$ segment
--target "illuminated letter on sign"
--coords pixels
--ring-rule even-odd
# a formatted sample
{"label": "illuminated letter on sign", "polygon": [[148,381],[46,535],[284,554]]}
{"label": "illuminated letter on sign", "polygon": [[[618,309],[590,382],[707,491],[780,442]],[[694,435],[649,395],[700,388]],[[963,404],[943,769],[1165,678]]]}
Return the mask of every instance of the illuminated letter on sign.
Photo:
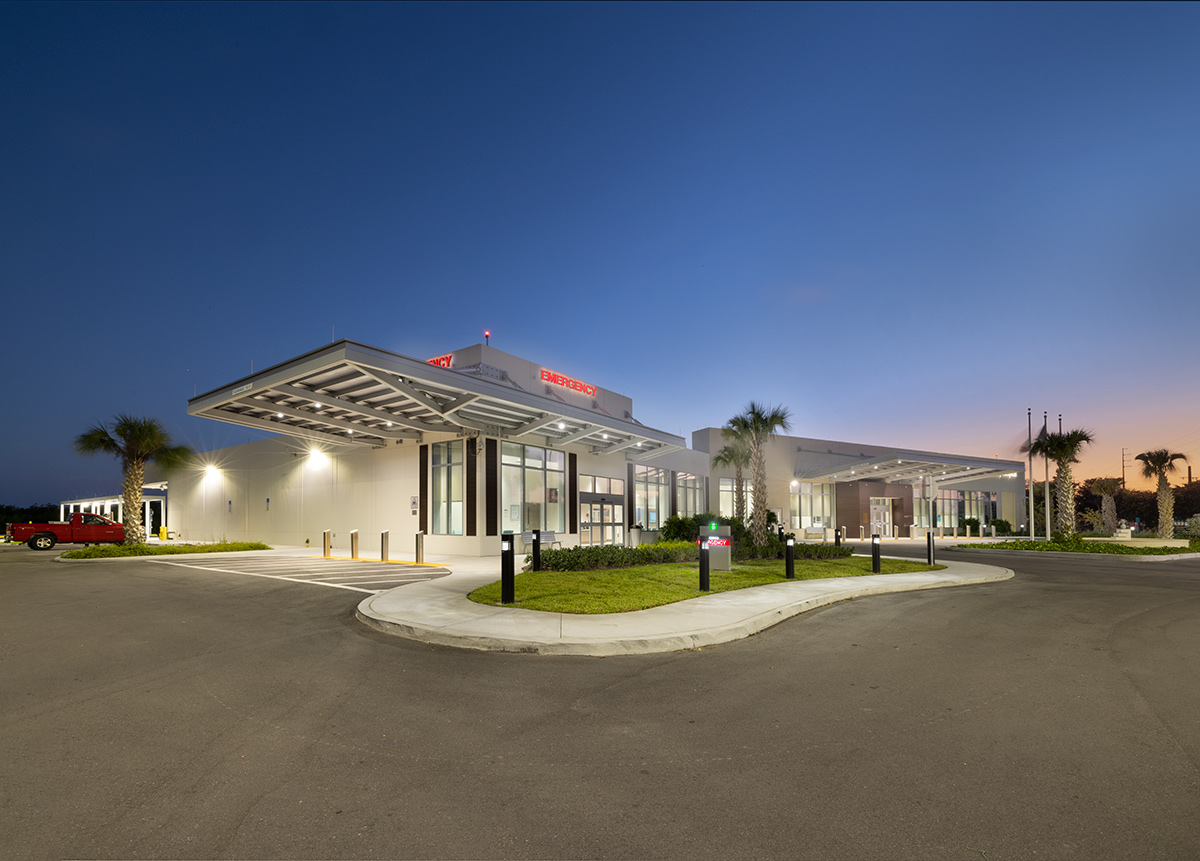
{"label": "illuminated letter on sign", "polygon": [[540,378],[544,381],[576,391],[594,397],[596,393],[596,387],[546,369],[542,369],[540,373]]}
{"label": "illuminated letter on sign", "polygon": [[444,355],[428,359],[427,362],[432,365],[448,368],[451,367],[451,363],[453,358],[453,354],[446,354]]}

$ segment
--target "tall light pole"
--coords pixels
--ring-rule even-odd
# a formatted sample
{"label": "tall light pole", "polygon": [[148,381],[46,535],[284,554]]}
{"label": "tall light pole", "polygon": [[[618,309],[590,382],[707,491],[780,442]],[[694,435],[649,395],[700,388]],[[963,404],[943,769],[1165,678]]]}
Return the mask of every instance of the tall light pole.
{"label": "tall light pole", "polygon": [[1032,408],[1027,408],[1028,436],[1027,444],[1028,460],[1027,482],[1028,488],[1028,513],[1029,539],[1033,541],[1035,527],[1034,523],[1035,517],[1032,469]]}
{"label": "tall light pole", "polygon": [[[1050,507],[1049,477],[1048,464],[1048,454],[1044,454],[1045,472],[1044,497],[1045,523],[1045,537],[1047,541],[1051,540]],[[1048,412],[1044,410],[1044,420],[1043,433],[1047,432]]]}

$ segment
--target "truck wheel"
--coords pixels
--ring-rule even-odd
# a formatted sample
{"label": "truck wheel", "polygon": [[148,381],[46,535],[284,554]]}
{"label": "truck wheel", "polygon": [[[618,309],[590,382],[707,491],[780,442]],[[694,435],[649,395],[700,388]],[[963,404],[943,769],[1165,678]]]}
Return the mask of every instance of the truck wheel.
{"label": "truck wheel", "polygon": [[27,543],[30,548],[36,550],[48,550],[53,548],[56,542],[56,537],[52,534],[39,534],[31,537]]}

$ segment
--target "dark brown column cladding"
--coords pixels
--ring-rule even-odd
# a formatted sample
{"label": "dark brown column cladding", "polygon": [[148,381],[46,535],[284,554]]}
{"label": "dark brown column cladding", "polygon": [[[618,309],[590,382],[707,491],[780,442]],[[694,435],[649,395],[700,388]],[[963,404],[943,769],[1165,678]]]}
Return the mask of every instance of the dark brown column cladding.
{"label": "dark brown column cladding", "polygon": [[477,536],[477,487],[478,449],[479,439],[466,439],[465,478],[465,536]]}
{"label": "dark brown column cladding", "polygon": [[499,532],[499,467],[498,444],[496,439],[488,438],[485,443],[485,535],[490,536],[496,536]]}
{"label": "dark brown column cladding", "polygon": [[633,527],[636,522],[635,518],[634,499],[634,487],[635,469],[634,464],[630,463],[627,466],[626,497],[627,527]]}
{"label": "dark brown column cladding", "polygon": [[577,454],[573,453],[568,453],[568,533],[577,535],[579,531],[579,510],[578,487]]}

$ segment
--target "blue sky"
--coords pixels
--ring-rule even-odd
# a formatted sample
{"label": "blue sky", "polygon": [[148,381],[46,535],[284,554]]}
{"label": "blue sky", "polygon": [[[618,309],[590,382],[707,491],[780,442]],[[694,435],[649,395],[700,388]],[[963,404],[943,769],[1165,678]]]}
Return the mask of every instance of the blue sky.
{"label": "blue sky", "polygon": [[160,417],[178,440],[202,450],[252,439],[252,432],[186,416],[187,398],[343,336],[422,359],[479,341],[488,327],[492,345],[632,397],[641,422],[678,434],[722,423],[753,398],[790,407],[794,434],[1018,459],[1029,407],[1096,434],[1077,475],[1119,475],[1122,455],[1164,446],[1187,453],[1200,473],[1197,337],[1200,303],[1200,4],[119,4],[0,4],[0,153],[5,167],[0,206],[7,388],[0,440],[0,503],[21,504],[116,491],[120,465],[73,454],[73,436],[118,412]]}

